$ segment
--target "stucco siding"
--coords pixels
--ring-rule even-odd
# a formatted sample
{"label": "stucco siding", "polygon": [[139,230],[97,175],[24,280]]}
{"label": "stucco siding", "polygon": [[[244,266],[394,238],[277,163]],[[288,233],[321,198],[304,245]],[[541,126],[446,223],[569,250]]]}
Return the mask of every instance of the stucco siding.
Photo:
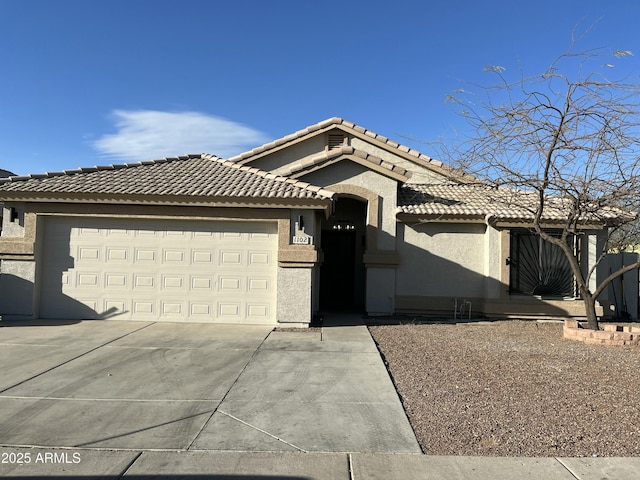
{"label": "stucco siding", "polygon": [[484,257],[485,267],[484,271],[485,275],[485,298],[500,298],[501,294],[505,289],[501,287],[501,267],[503,263],[502,258],[502,236],[500,231],[487,225],[484,237]]}
{"label": "stucco siding", "polygon": [[4,316],[8,319],[15,317],[19,318],[22,317],[31,318],[34,314],[34,299],[35,275],[36,265],[34,261],[24,261],[2,260],[0,263],[0,315]]}
{"label": "stucco siding", "polygon": [[397,294],[403,296],[478,297],[483,297],[485,293],[485,272],[487,268],[485,261],[485,225],[427,224],[412,226],[399,224],[399,235],[404,240],[397,242],[401,260],[397,270]]}
{"label": "stucco siding", "polygon": [[[2,220],[3,224],[1,230],[3,237],[24,237],[24,204],[20,205],[5,205],[3,209]],[[11,206],[15,208],[17,212],[17,218],[12,221],[11,218]]]}
{"label": "stucco siding", "polygon": [[413,173],[407,183],[427,183],[431,184],[438,183],[447,183],[447,178],[441,175],[417,164],[409,161],[384,149],[371,144],[357,137],[353,137],[350,141],[351,146],[356,149],[365,151],[384,160],[399,166]]}
{"label": "stucco siding", "polygon": [[395,302],[394,289],[396,277],[396,273],[395,269],[381,268],[374,268],[370,267],[367,270],[366,310],[369,315],[385,315],[392,314],[395,310]]}
{"label": "stucco siding", "polygon": [[284,323],[309,324],[311,320],[312,310],[312,304],[311,285],[313,269],[309,268],[278,268],[277,277],[277,322]]}
{"label": "stucco siding", "polygon": [[304,176],[301,180],[330,189],[331,185],[346,184],[364,188],[378,194],[380,198],[378,216],[378,223],[380,230],[377,236],[377,245],[367,245],[369,250],[395,250],[395,212],[397,204],[397,182],[394,180],[377,173],[356,163],[348,161],[343,161],[338,164],[327,167]]}
{"label": "stucco siding", "polygon": [[272,171],[284,166],[297,163],[314,156],[325,151],[326,139],[325,135],[320,135],[278,151],[252,161],[249,166],[253,168],[257,168],[268,171]]}

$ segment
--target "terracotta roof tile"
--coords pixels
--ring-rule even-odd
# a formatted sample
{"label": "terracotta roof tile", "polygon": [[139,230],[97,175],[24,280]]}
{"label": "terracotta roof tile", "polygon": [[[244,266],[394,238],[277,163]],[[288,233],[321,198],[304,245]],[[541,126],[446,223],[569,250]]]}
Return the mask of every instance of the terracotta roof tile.
{"label": "terracotta roof tile", "polygon": [[391,140],[370,130],[338,117],[332,117],[281,138],[281,139],[270,142],[262,146],[243,153],[228,160],[235,162],[241,162],[253,156],[267,151],[298,139],[317,131],[334,125],[350,129],[383,143],[389,147],[396,149],[436,168],[443,168],[443,163],[408,147]]}
{"label": "terracotta roof tile", "polygon": [[409,178],[410,174],[407,170],[389,162],[384,161],[380,158],[361,150],[356,149],[350,146],[344,145],[321,153],[312,157],[307,158],[297,163],[292,164],[288,164],[276,170],[278,174],[285,176],[291,175],[332,160],[344,155],[351,156],[362,160],[366,163],[370,163],[373,166],[377,166],[383,169],[401,176]]}
{"label": "terracotta roof tile", "polygon": [[254,168],[247,167],[206,154],[196,154],[142,162],[82,168],[66,171],[0,179],[0,197],[10,192],[25,192],[37,194],[64,194],[145,195],[177,196],[277,198],[328,199],[334,196],[333,192],[299,181],[279,176]]}
{"label": "terracotta roof tile", "polygon": [[[471,217],[501,221],[527,222],[533,220],[537,200],[537,196],[525,192],[506,189],[496,189],[484,186],[465,184],[412,184],[399,187],[397,213],[434,217]],[[567,204],[558,198],[550,198],[547,202],[543,219],[550,222],[566,220],[568,211]],[[597,209],[594,205],[594,209],[585,216],[585,220],[603,221],[619,219],[623,212],[610,209]]]}

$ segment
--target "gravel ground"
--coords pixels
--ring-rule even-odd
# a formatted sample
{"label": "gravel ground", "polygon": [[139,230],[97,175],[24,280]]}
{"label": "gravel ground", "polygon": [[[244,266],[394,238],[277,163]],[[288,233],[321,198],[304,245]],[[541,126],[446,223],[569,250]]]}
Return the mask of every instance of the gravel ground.
{"label": "gravel ground", "polygon": [[386,362],[423,452],[434,455],[534,456],[640,456],[640,347],[588,345],[562,338],[562,324],[528,321],[501,321],[489,323],[451,324],[423,324],[370,326],[370,331]]}

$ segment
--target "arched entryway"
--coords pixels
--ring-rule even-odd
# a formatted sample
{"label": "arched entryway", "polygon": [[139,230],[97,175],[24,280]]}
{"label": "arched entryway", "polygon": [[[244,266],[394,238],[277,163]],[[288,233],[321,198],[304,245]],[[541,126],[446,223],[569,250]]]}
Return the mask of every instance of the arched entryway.
{"label": "arched entryway", "polygon": [[321,241],[321,246],[324,256],[323,262],[320,268],[320,310],[346,310],[363,311],[365,306],[366,273],[363,261],[363,256],[366,249],[366,233],[367,201],[347,196],[340,196],[336,201],[333,215],[322,222]]}

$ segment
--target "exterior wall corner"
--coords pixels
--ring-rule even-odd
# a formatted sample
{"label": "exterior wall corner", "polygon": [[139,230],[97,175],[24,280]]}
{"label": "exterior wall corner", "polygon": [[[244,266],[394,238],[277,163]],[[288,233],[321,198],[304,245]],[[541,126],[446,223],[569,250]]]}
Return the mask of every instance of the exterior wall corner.
{"label": "exterior wall corner", "polygon": [[312,319],[312,268],[286,268],[278,267],[277,284],[277,321],[281,324],[310,324]]}

